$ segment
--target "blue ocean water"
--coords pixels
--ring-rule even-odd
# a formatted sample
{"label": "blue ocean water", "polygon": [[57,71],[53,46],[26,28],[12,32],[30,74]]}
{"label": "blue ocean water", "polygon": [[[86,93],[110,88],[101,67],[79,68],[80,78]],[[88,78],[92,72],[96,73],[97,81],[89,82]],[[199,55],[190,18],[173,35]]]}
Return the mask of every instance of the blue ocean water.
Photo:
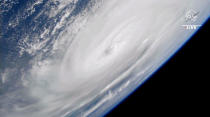
{"label": "blue ocean water", "polygon": [[[1,0],[0,3],[0,113],[5,113],[4,109],[10,108],[11,110],[15,108],[15,104],[21,107],[37,102],[35,100],[24,97],[28,95],[24,92],[29,89],[24,88],[21,78],[24,72],[26,73],[32,66],[30,62],[32,59],[41,54],[42,54],[41,59],[52,58],[55,56],[50,53],[51,49],[53,45],[54,41],[58,39],[58,36],[66,27],[68,25],[68,27],[74,22],[73,17],[77,16],[80,12],[87,8],[90,0],[79,0],[76,2],[67,2],[61,10],[57,7],[60,5],[60,2],[55,0],[54,1],[50,0]],[[61,17],[69,10],[70,14],[65,20],[72,20],[70,24],[65,23],[60,27],[55,29],[56,25],[61,21]],[[46,43],[42,47],[38,48],[32,53],[26,50],[26,48],[33,48],[33,44],[44,42]],[[49,15],[54,9],[59,11],[53,16]],[[45,30],[49,30],[43,37],[39,37]],[[7,79],[4,79],[5,75],[4,72],[10,72],[6,74]],[[61,53],[59,57],[63,57]]]}
{"label": "blue ocean water", "polygon": [[[1,25],[0,42],[0,54],[1,58],[0,67],[0,74],[8,68],[16,68],[12,74],[7,82],[0,86],[1,93],[11,91],[22,86],[14,85],[14,81],[17,84],[21,75],[21,69],[27,69],[32,66],[28,62],[35,56],[40,53],[43,53],[43,49],[47,48],[51,48],[52,44],[52,41],[57,39],[58,35],[65,28],[65,24],[56,31],[53,35],[52,32],[56,25],[60,20],[60,19],[66,11],[66,10],[71,9],[72,6],[76,6],[71,13],[68,18],[69,20],[74,16],[78,15],[88,4],[89,0],[79,0],[76,4],[72,3],[67,4],[57,15],[49,18],[49,13],[52,9],[56,9],[60,3],[58,1],[44,0],[37,4],[37,0],[4,0],[0,2],[0,12],[1,20],[0,27]],[[31,45],[35,42],[40,42],[44,41],[46,37],[50,37],[46,44],[35,53],[33,55],[26,52],[20,53],[21,49],[26,48]],[[45,35],[45,38],[36,37],[47,29],[51,31]],[[45,57],[49,57],[47,50],[43,58]],[[28,38],[27,43],[24,43],[24,39]]]}

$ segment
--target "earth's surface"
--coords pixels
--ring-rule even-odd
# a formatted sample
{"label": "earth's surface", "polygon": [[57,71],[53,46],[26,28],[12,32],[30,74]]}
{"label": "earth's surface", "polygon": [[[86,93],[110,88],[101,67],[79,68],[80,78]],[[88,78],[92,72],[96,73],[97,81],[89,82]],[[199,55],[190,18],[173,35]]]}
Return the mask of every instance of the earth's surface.
{"label": "earth's surface", "polygon": [[198,29],[208,18],[210,13],[210,0],[111,0],[1,0],[0,3],[0,117],[82,117],[91,116],[89,117],[103,116],[144,82],[153,73],[193,35]]}

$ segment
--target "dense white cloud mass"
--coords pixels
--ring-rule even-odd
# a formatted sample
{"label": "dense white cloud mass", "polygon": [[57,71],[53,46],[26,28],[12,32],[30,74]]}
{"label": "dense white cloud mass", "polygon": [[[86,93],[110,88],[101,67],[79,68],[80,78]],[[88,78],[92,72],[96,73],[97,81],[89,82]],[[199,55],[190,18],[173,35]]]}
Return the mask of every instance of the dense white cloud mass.
{"label": "dense white cloud mass", "polygon": [[[59,17],[59,19],[55,24],[54,28],[50,29],[46,29],[40,34],[30,37],[25,36],[22,40],[19,41],[20,49],[19,55],[22,56],[24,52],[34,56],[29,62],[31,69],[22,70],[20,78],[23,86],[20,92],[25,92],[20,98],[24,100],[31,100],[26,104],[13,103],[11,108],[4,105],[14,99],[6,96],[16,96],[20,90],[3,95],[0,102],[4,106],[0,106],[0,114],[4,117],[46,117],[85,116],[101,116],[113,106],[137,87],[177,50],[196,30],[186,30],[182,25],[188,24],[185,19],[185,13],[192,9],[199,12],[197,21],[189,23],[201,25],[208,18],[210,11],[209,4],[209,0],[117,0],[97,0],[87,3],[87,7],[80,11],[77,9],[79,0],[58,0],[59,3],[56,8],[52,8],[47,14],[49,18],[54,17]],[[7,76],[16,68],[8,69],[1,75],[3,83],[6,82]],[[32,42],[29,39],[41,38],[45,39]],[[33,7],[44,2],[41,0],[32,6]],[[55,40],[51,40],[56,33],[58,35]],[[48,43],[53,46],[47,47]],[[64,30],[58,31],[64,28]]]}

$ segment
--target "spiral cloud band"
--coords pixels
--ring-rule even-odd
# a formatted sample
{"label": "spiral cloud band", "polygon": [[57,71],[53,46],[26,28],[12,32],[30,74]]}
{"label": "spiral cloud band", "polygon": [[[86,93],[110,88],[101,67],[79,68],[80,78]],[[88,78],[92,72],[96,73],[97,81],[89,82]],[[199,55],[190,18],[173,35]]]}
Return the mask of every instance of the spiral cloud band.
{"label": "spiral cloud band", "polygon": [[[9,91],[0,93],[0,116],[5,117],[66,117],[71,116],[75,117],[88,116],[102,116],[141,84],[171,56],[196,30],[187,30],[182,26],[192,22],[186,20],[186,11],[193,10],[199,12],[198,17],[193,23],[196,25],[201,24],[208,18],[210,11],[208,0],[112,0],[38,0],[35,2],[28,2],[23,9],[13,16],[12,20],[8,20],[7,31],[11,28],[19,30],[21,35],[12,34],[6,38],[9,40],[13,38],[18,39],[14,45],[17,56],[10,58],[10,56],[1,60],[10,65],[1,68],[0,74],[1,86],[2,91],[7,89]],[[2,5],[6,7],[18,4],[14,2],[9,3],[3,0]],[[24,24],[21,22],[27,22],[22,30],[17,27]],[[6,60],[17,61],[15,62],[6,62]],[[7,13],[6,9],[0,13]],[[26,21],[28,17],[32,21]],[[0,40],[0,45],[4,42]],[[6,30],[3,34],[7,34]],[[41,10],[36,9],[41,8]]]}

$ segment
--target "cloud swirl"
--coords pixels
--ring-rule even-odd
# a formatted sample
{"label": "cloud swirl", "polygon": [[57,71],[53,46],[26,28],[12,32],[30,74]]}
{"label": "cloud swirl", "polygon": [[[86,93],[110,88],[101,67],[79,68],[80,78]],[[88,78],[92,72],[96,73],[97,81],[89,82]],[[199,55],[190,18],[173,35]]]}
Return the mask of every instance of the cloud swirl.
{"label": "cloud swirl", "polygon": [[[127,95],[140,85],[184,43],[196,30],[185,30],[182,26],[185,22],[185,14],[188,10],[193,9],[200,12],[198,20],[193,23],[202,24],[208,18],[210,11],[208,4],[208,0],[199,1],[195,0],[125,0],[67,0],[49,1],[39,0],[36,2],[26,4],[27,12],[20,12],[15,15],[13,20],[9,21],[8,30],[12,27],[16,29],[21,23],[26,21],[27,17],[33,17],[31,20],[35,21],[33,29],[27,29],[31,31],[22,30],[22,34],[16,45],[18,52],[17,61],[25,61],[24,64],[11,63],[11,67],[5,67],[1,75],[1,85],[5,86],[15,80],[7,80],[15,77],[19,83],[10,93],[5,92],[0,95],[0,115],[7,117],[43,117],[92,116],[101,116],[109,110]],[[42,5],[42,9],[36,13],[36,8]],[[6,4],[5,0],[3,5],[11,6],[16,3]],[[44,23],[38,19],[48,19]],[[28,56],[27,60],[22,58]],[[7,9],[1,13],[7,12]]]}

